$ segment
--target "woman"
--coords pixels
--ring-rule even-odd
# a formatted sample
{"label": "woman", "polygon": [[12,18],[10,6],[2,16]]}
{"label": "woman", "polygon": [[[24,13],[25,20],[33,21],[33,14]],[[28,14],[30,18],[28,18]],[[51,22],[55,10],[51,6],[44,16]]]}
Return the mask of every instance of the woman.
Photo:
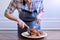
{"label": "woman", "polygon": [[[10,3],[7,9],[6,9],[6,11],[5,11],[5,17],[7,17],[7,18],[17,22],[18,23],[18,32],[21,33],[27,31],[27,29],[25,25],[25,23],[26,23],[29,27],[36,28],[37,29],[40,30],[40,17],[41,17],[43,11],[43,5],[42,5],[43,0],[23,0],[23,1],[22,0],[13,0]],[[15,9],[17,9],[19,13],[19,18],[18,18],[12,15],[12,14],[15,11]],[[24,22],[26,22],[24,23]]]}

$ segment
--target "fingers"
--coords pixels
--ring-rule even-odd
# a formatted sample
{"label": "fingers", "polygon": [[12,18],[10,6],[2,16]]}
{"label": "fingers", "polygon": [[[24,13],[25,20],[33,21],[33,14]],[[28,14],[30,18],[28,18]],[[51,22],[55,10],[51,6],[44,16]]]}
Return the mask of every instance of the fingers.
{"label": "fingers", "polygon": [[40,23],[41,20],[40,19],[36,19],[36,22],[37,24]]}
{"label": "fingers", "polygon": [[40,23],[41,19],[37,17],[36,18],[36,22],[37,24]]}
{"label": "fingers", "polygon": [[37,24],[41,21],[39,19],[36,20]]}
{"label": "fingers", "polygon": [[26,25],[22,24],[22,28],[26,27],[24,26]]}
{"label": "fingers", "polygon": [[24,23],[21,23],[21,28],[24,28],[25,27]]}
{"label": "fingers", "polygon": [[18,23],[19,27],[24,28],[25,27],[25,23],[23,21],[19,21]]}

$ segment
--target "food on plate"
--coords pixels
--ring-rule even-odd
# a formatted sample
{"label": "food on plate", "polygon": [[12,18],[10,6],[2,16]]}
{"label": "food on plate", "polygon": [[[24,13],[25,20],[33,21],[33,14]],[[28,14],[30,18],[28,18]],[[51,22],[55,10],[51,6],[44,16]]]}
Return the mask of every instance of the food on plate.
{"label": "food on plate", "polygon": [[29,31],[30,36],[39,36],[43,34],[43,32],[38,30],[34,28],[30,28],[30,33]]}

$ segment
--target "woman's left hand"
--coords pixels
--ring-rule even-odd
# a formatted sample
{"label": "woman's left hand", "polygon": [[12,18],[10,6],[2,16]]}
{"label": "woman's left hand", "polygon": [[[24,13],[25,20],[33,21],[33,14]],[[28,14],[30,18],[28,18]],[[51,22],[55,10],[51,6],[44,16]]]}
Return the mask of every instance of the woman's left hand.
{"label": "woman's left hand", "polygon": [[40,23],[41,19],[38,17],[36,17],[36,22],[37,24]]}
{"label": "woman's left hand", "polygon": [[40,23],[41,19],[41,17],[43,14],[43,12],[40,12],[36,17],[36,22],[39,23]]}

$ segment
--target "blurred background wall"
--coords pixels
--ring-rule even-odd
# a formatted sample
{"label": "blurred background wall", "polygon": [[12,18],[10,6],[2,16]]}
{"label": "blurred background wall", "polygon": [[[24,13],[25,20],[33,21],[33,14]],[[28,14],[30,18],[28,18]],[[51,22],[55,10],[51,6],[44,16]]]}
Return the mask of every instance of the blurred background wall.
{"label": "blurred background wall", "polygon": [[[46,30],[60,30],[60,0],[43,0],[44,11],[44,15],[42,17],[41,25],[41,29]],[[13,21],[10,20],[4,17],[4,12],[5,10],[9,4],[9,2],[12,0],[0,0],[0,30],[17,30],[17,22]],[[18,11],[16,9],[13,14],[14,16],[18,17]]]}

